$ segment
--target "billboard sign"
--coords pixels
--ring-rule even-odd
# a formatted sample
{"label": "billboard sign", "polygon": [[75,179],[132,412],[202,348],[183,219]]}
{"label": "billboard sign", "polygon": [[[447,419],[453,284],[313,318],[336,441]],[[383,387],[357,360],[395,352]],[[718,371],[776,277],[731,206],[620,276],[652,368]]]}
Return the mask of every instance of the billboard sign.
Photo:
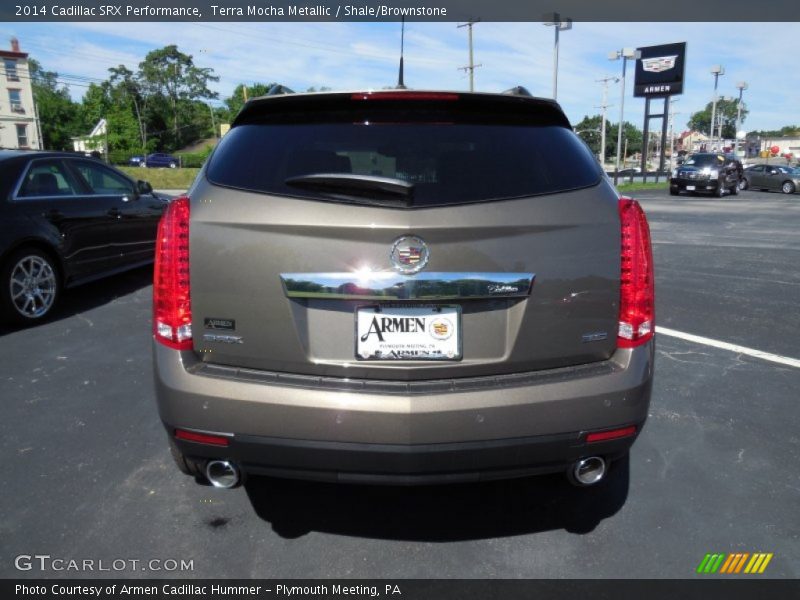
{"label": "billboard sign", "polygon": [[634,91],[634,97],[661,97],[682,94],[685,70],[686,42],[638,48],[641,53],[641,58],[636,61]]}

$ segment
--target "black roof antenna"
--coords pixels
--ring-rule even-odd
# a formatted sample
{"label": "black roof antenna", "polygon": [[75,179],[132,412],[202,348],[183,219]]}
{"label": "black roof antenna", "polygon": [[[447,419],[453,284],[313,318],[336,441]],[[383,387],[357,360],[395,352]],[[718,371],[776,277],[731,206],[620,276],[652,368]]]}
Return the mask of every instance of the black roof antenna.
{"label": "black roof antenna", "polygon": [[401,19],[401,48],[399,66],[398,82],[396,88],[397,89],[406,89],[406,86],[404,84],[404,66],[403,62],[404,40],[404,15]]}

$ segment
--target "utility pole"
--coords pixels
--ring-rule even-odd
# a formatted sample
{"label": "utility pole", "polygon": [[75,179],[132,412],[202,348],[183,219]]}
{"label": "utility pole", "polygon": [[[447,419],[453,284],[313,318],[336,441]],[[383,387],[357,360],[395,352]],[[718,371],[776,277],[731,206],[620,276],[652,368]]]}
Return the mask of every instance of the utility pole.
{"label": "utility pole", "polygon": [[214,134],[215,139],[219,139],[219,138],[215,121],[215,118],[213,108],[211,104],[209,104],[210,115],[211,117],[212,127]]}
{"label": "utility pole", "polygon": [[606,128],[606,109],[610,106],[607,102],[608,92],[608,81],[618,82],[619,78],[611,76],[605,78],[595,81],[603,83],[603,93],[601,106],[594,108],[601,108],[602,112],[601,117],[601,145],[599,157],[601,165],[605,170]]}
{"label": "utility pole", "polygon": [[623,167],[624,169],[624,165],[627,158],[628,139],[627,136],[624,140],[624,144],[623,161]]}
{"label": "utility pole", "polygon": [[[620,114],[619,120],[615,172],[615,185],[617,180],[617,175],[620,168],[620,151],[622,143],[622,136],[624,125],[624,111],[625,89],[626,66],[627,60],[637,60],[641,58],[641,52],[633,48],[624,48],[620,50],[611,52],[608,56],[609,60],[617,60],[621,59],[623,63],[621,81]],[[623,169],[624,167],[624,158],[623,160]]]}
{"label": "utility pole", "polygon": [[468,66],[460,67],[459,70],[469,71],[469,86],[470,92],[474,91],[474,69],[483,65],[481,64],[474,64],[473,49],[473,25],[481,20],[479,19],[471,20],[466,23],[456,26],[459,28],[468,27],[469,61]]}
{"label": "utility pole", "polygon": [[398,81],[396,89],[407,89],[404,83],[404,15],[401,19],[401,43],[399,65],[398,77]]}
{"label": "utility pole", "polygon": [[736,127],[735,138],[734,153],[738,158],[739,146],[739,137],[742,123],[741,118],[741,112],[743,107],[742,98],[744,90],[748,89],[748,84],[745,82],[738,82],[736,86],[739,91],[739,96],[737,104],[737,112]]}

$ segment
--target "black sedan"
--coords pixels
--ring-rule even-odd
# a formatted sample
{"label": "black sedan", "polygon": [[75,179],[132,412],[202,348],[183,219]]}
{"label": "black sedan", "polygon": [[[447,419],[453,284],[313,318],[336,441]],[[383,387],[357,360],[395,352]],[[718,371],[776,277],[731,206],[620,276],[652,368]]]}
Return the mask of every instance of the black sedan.
{"label": "black sedan", "polygon": [[21,324],[38,322],[50,314],[63,289],[152,262],[158,221],[167,202],[155,195],[149,183],[133,180],[121,172],[97,160],[73,154],[46,152],[0,151],[0,317],[7,322]]}

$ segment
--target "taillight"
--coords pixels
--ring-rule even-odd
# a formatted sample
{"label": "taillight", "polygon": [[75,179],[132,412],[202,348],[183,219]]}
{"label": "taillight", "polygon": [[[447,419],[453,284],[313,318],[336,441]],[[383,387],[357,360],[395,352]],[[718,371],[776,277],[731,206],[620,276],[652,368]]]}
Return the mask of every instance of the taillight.
{"label": "taillight", "polygon": [[171,201],[159,223],[156,245],[153,296],[153,324],[155,339],[166,346],[176,349],[183,350],[192,348],[191,311],[189,259],[189,221],[190,211],[189,198],[184,196]]}
{"label": "taillight", "polygon": [[654,301],[654,278],[652,252],[649,229],[646,217],[639,203],[633,199],[622,197],[619,201],[619,212],[621,224],[621,266],[619,324],[617,343],[618,347],[629,348],[638,346],[652,338],[655,328]]}
{"label": "taillight", "polygon": [[405,100],[428,101],[456,101],[459,97],[458,93],[442,92],[428,92],[406,91],[379,91],[377,92],[367,92],[355,93],[351,95],[351,100]]}

